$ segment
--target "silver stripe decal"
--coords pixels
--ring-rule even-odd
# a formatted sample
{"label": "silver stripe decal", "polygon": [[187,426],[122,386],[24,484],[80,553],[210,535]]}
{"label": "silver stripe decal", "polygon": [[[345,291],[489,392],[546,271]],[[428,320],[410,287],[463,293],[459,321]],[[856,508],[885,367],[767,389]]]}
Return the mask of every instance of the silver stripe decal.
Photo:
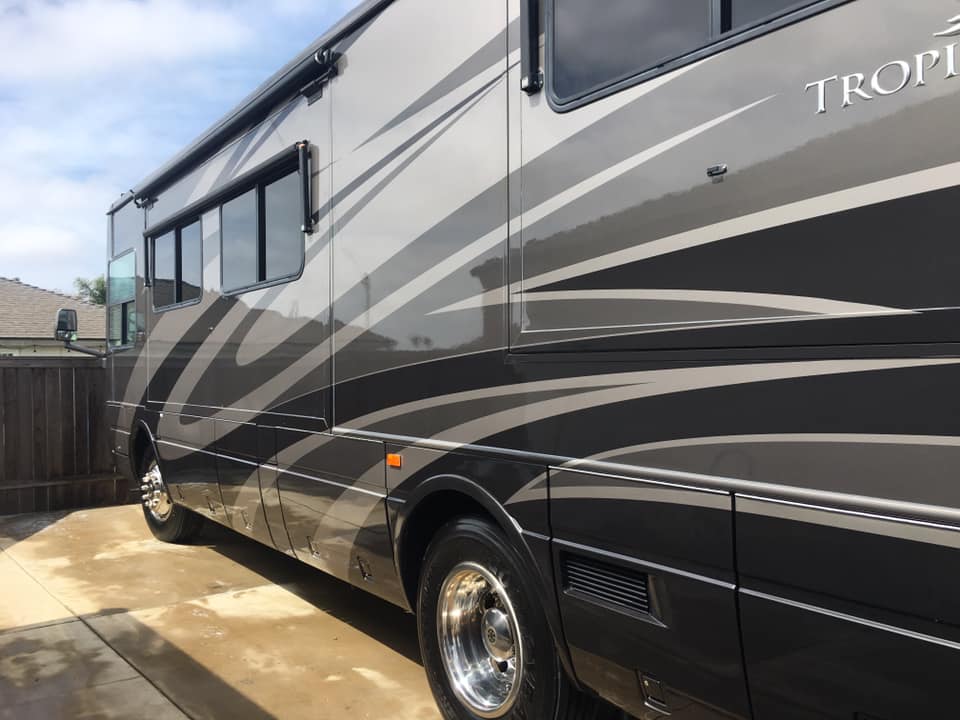
{"label": "silver stripe decal", "polygon": [[577,408],[571,408],[568,397],[531,402],[519,409],[504,410],[445,429],[444,435],[465,444],[524,423],[530,423],[568,413],[584,407],[599,407],[604,405],[707,388],[849,373],[886,370],[904,367],[927,367],[959,364],[957,359],[931,359],[927,360],[857,360],[823,361],[725,366],[648,371],[624,374],[634,376],[639,383],[579,393]]}
{"label": "silver stripe decal", "polygon": [[[659,89],[669,83],[713,60],[717,56],[712,56],[659,77],[608,96],[580,108],[575,112],[550,115],[550,132],[526,134],[523,140],[523,163],[528,164],[567,141],[573,136],[604,119],[616,111]],[[511,56],[511,61],[515,56],[519,63],[519,51],[515,51]]]}
{"label": "silver stripe decal", "polygon": [[[528,453],[518,453],[507,449],[472,443],[455,443],[431,439],[360,430],[340,426],[332,429],[335,435],[373,439],[436,451],[466,449],[480,453],[506,457],[520,457],[522,461],[549,464],[552,469],[575,469],[579,472],[589,471],[602,476],[609,475],[646,482],[658,481],[668,485],[688,486],[695,490],[763,496],[769,495],[791,497],[801,502],[830,503],[839,506],[847,504],[894,516],[903,515],[923,516],[940,519],[960,527],[960,509],[943,506],[872,497],[850,493],[787,485],[654,467],[602,461],[592,458],[566,458]],[[421,467],[404,466],[409,476]],[[530,482],[528,486],[544,481],[541,475]],[[515,502],[516,495],[509,502]]]}
{"label": "silver stripe decal", "polygon": [[[739,306],[760,307],[820,315],[909,314],[912,310],[879,306],[815,297],[763,293],[681,289],[588,289],[564,291],[532,291],[521,293],[517,299],[523,302],[595,301],[599,300],[689,302]],[[432,315],[502,304],[504,297],[503,288],[475,296],[428,313]],[[664,325],[675,325],[680,323],[636,323],[633,327]],[[697,321],[685,321],[690,323],[711,322],[717,319],[705,318]],[[748,318],[753,321],[765,318]]]}
{"label": "silver stripe decal", "polygon": [[592,387],[606,388],[633,385],[644,382],[634,373],[618,373],[585,377],[560,378],[556,379],[489,387],[427,398],[385,408],[351,420],[351,425],[361,429],[386,420],[423,410],[445,405],[532,393],[536,393],[565,390],[579,392]]}
{"label": "silver stripe decal", "polygon": [[[558,500],[578,500],[585,501],[608,500],[620,500],[627,502],[659,503],[730,511],[731,505],[728,494],[708,494],[699,490],[679,490],[643,487],[643,481],[632,480],[633,487],[609,487],[600,483],[575,485],[557,485],[552,482],[549,493],[551,501]],[[598,476],[606,479],[610,476]]]}
{"label": "silver stripe decal", "polygon": [[[505,222],[502,226],[478,239],[375,305],[363,314],[371,326],[385,318],[459,267],[506,240],[508,226]],[[333,336],[332,343],[324,343],[299,359],[279,375],[253,390],[236,403],[243,404],[252,397],[267,395],[280,398],[285,390],[307,375],[318,365],[330,359],[330,347],[342,348],[364,333],[366,328],[348,324]],[[614,167],[625,167],[621,172],[629,170],[624,164],[633,161],[639,164],[759,104],[754,103],[708,123],[642,153]],[[214,331],[205,340],[201,349],[220,343],[238,327],[240,317],[247,309],[239,302],[218,324]],[[664,77],[661,82],[648,83],[646,89],[624,97],[627,102],[653,90],[693,69],[695,65]],[[608,181],[609,170],[578,185],[586,192],[593,188],[589,185]],[[185,371],[178,381],[174,391],[188,390],[183,385],[192,374]],[[555,209],[550,207],[550,200],[530,212],[541,212],[544,216]],[[334,295],[338,300],[341,294],[334,289]],[[281,297],[290,290],[285,288],[281,293]],[[558,136],[555,143],[561,142],[563,138]],[[199,352],[195,357],[202,357],[204,352]],[[616,106],[612,102],[608,111]],[[222,411],[214,417],[224,416]],[[381,265],[390,259],[386,257]],[[571,133],[580,128],[572,128]]]}
{"label": "silver stripe decal", "polygon": [[[631,330],[631,326],[620,329],[626,330],[628,335],[638,335],[726,327],[738,328],[777,323],[795,323],[833,320],[838,316],[808,315],[793,315],[777,318],[765,318],[757,320],[719,320],[700,324],[663,326],[656,328]],[[569,337],[580,341],[599,338],[604,339],[611,337],[611,332],[593,332],[598,328],[580,328],[575,330],[576,334]],[[559,339],[554,338],[547,340],[533,342],[522,340],[520,344],[523,348],[555,344]],[[527,331],[522,334],[524,338],[529,337],[531,331]],[[915,311],[920,312],[921,308]]]}
{"label": "silver stripe decal", "polygon": [[666,237],[596,257],[562,268],[524,279],[524,287],[533,288],[567,280],[578,276],[731,238],[800,221],[955,186],[960,176],[960,162],[904,175],[800,201]]}
{"label": "silver stripe decal", "polygon": [[[565,378],[484,388],[428,398],[386,408],[357,418],[333,430],[340,433],[363,429],[383,421],[421,410],[456,403],[528,393],[567,389],[581,391],[592,387],[604,390],[631,388],[631,394],[622,399],[636,398],[636,385],[650,385],[650,395],[664,394],[724,385],[734,382],[761,382],[771,380],[845,373],[960,363],[956,358],[917,360],[846,360],[756,364],[685,369],[642,371]],[[590,458],[599,459],[657,446],[653,444],[613,450]],[[457,448],[461,443],[448,443],[446,447]],[[587,401],[591,397],[580,392]],[[517,412],[515,408],[502,413]],[[725,379],[732,375],[738,379]],[[718,380],[717,373],[724,377]],[[744,372],[748,377],[740,378]]]}
{"label": "silver stripe decal", "polygon": [[204,454],[257,468],[261,468],[283,474],[287,474],[327,484],[382,499],[388,496],[384,493],[380,493],[363,488],[353,486],[326,479],[299,473],[289,469],[281,469],[279,466],[265,463],[259,463],[231,456],[200,449],[168,441],[158,440],[158,444],[166,445]]}
{"label": "silver stripe decal", "polygon": [[871,620],[788,599],[783,598],[752,590],[741,588],[740,592],[745,595],[756,598],[799,609],[878,630],[895,634],[911,639],[938,645],[954,650],[960,650],[960,643]]}
{"label": "silver stripe decal", "polygon": [[304,474],[288,469],[283,469],[275,465],[264,464],[261,466],[265,469],[274,471],[280,474],[292,475],[301,478],[319,482],[364,494],[373,497],[381,499],[387,498],[386,494],[326,479]]}
{"label": "silver stripe decal", "polygon": [[679,576],[731,590],[735,590],[737,585],[709,577],[629,556],[570,541],[554,538],[552,542],[569,549],[586,551],[588,553],[626,562],[637,567],[649,568],[662,573]]}
{"label": "silver stripe decal", "polygon": [[[885,316],[907,314],[915,314],[912,310],[892,310],[888,311],[852,313],[838,313],[827,315],[785,315],[754,318],[735,318],[711,320],[683,321],[656,323],[578,326],[536,329],[523,329],[523,336],[529,336],[535,334],[558,333],[580,333],[584,332],[626,330],[633,328],[655,328],[654,332],[664,329],[668,331],[714,328],[722,326],[731,327],[738,327],[749,324],[779,323],[788,321],[805,320]],[[579,340],[586,339],[578,336]]]}
{"label": "silver stripe decal", "polygon": [[714,445],[732,445],[760,443],[788,443],[795,444],[818,443],[940,446],[960,446],[960,436],[939,436],[879,434],[835,433],[784,433],[782,434],[752,434],[690,438],[641,444],[614,449],[595,455],[590,459],[604,459],[650,451]]}
{"label": "silver stripe decal", "polygon": [[[441,440],[437,437],[404,439],[410,446],[454,451],[513,427],[569,413],[573,410],[713,387],[859,372],[879,371],[908,367],[923,367],[959,364],[960,360],[935,358],[919,360],[837,360],[688,368],[615,374],[620,383],[608,382],[609,387],[579,393],[577,407],[571,408],[569,396],[528,403],[521,407],[491,413],[443,430],[443,436],[450,439]],[[363,430],[364,416],[350,422],[355,427],[341,426],[334,428],[334,434],[347,434],[355,430],[369,437],[388,437],[384,434]],[[626,475],[644,472],[663,477],[672,474],[648,468],[626,467]],[[569,461],[564,467],[600,464],[589,458]],[[701,477],[715,487],[721,481],[727,488],[736,480]],[[408,469],[410,473],[418,471],[426,461],[412,463]],[[742,487],[763,488],[769,484],[749,482]],[[623,473],[625,467],[613,465],[614,472]],[[442,402],[444,398],[434,398],[434,402]]]}
{"label": "silver stripe decal", "polygon": [[[505,222],[501,226],[463,247],[434,265],[428,270],[375,304],[360,316],[364,319],[363,326],[349,324],[334,333],[334,346],[338,351],[352,342],[395,312],[459,268],[500,244],[506,242],[509,224]],[[627,173],[682,144],[770,100],[776,96],[769,96],[707,122],[630,157],[560,193],[523,214],[523,222],[527,226],[544,218],[584,195]]]}
{"label": "silver stripe decal", "polygon": [[939,546],[960,549],[960,527],[945,525],[836,508],[826,507],[749,495],[737,495],[736,512],[806,523]]}
{"label": "silver stripe decal", "polygon": [[[596,477],[599,481],[608,480],[631,483],[639,487],[646,485],[650,501],[675,502],[670,499],[653,500],[657,493],[663,493],[658,497],[667,498],[678,498],[682,495],[700,494],[723,497],[723,502],[718,502],[716,498],[705,498],[691,502],[689,498],[676,502],[683,504],[731,510],[730,495],[728,491],[700,487],[678,483],[583,470],[573,470],[566,466],[549,465],[548,470],[551,476],[558,473],[565,473],[575,476]],[[598,485],[558,487],[554,484],[550,491],[551,498],[618,498],[622,496],[604,492],[613,488],[603,488]],[[538,500],[542,500],[548,473],[541,473],[514,493],[505,504]],[[636,500],[640,498],[634,488],[624,488],[624,492],[630,495],[625,499]]]}

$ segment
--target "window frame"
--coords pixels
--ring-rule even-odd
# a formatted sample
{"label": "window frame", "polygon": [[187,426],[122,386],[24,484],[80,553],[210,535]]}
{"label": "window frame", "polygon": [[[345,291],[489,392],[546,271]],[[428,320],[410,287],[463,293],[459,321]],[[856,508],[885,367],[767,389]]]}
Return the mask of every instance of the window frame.
{"label": "window frame", "polygon": [[150,287],[152,276],[151,267],[150,238],[160,236],[179,225],[188,224],[185,220],[216,211],[222,221],[222,205],[252,189],[266,178],[280,177],[297,172],[300,180],[301,194],[300,202],[302,246],[300,270],[295,274],[229,291],[223,290],[222,224],[220,230],[220,284],[219,291],[221,295],[231,296],[254,289],[262,288],[297,280],[302,276],[305,265],[306,235],[314,231],[314,213],[311,201],[313,180],[312,176],[310,142],[304,139],[268,158],[258,165],[240,174],[202,197],[148,226],[143,232],[146,265],[145,284]]}
{"label": "window frame", "polygon": [[156,268],[155,251],[155,241],[171,232],[174,234],[175,279],[174,288],[175,299],[182,295],[182,253],[181,230],[194,224],[200,224],[201,241],[200,246],[200,259],[201,283],[203,272],[203,228],[201,216],[196,216],[178,221],[174,226],[168,226],[160,232],[152,234],[147,238],[148,248],[148,263],[147,274],[150,280],[149,285],[151,289],[151,306],[154,313],[160,313],[193,305],[200,303],[204,297],[202,285],[198,297],[185,301],[177,299],[174,303],[158,306],[155,299],[156,285],[155,272]]}
{"label": "window frame", "polygon": [[[106,345],[109,352],[132,349],[136,343],[136,337],[131,338],[128,334],[130,305],[131,306],[136,320],[136,300],[127,300],[111,305],[107,306],[107,330]],[[110,310],[113,308],[119,308],[120,316],[120,336],[118,344],[112,345],[110,334]],[[139,332],[139,325],[137,325],[137,332]]]}
{"label": "window frame", "polygon": [[[300,230],[300,261],[296,271],[276,278],[266,279],[266,228],[265,205],[265,187],[289,175],[297,175],[299,180],[298,187],[302,187],[303,181],[300,169],[296,164],[282,164],[264,173],[221,200],[217,209],[220,229],[219,248],[221,294],[228,297],[259,289],[266,288],[295,281],[302,277],[306,262],[305,257],[306,233]],[[265,279],[234,288],[227,288],[224,284],[223,268],[225,255],[223,241],[223,207],[232,200],[245,194],[251,190],[255,190],[256,202],[257,278],[263,273]]]}
{"label": "window frame", "polygon": [[[107,265],[107,300],[105,308],[106,322],[106,336],[105,341],[108,352],[126,350],[134,347],[136,343],[136,333],[133,338],[127,337],[129,311],[127,307],[131,305],[136,319],[137,307],[137,286],[136,247],[130,247],[116,256],[109,259]],[[118,300],[111,297],[110,286],[110,266],[114,263],[133,253],[133,290],[131,294]],[[120,336],[118,345],[111,345],[110,310],[117,306],[120,310]],[[136,326],[139,333],[139,321]]]}
{"label": "window frame", "polygon": [[665,61],[658,66],[639,71],[625,77],[596,86],[569,98],[561,98],[554,89],[555,41],[555,0],[544,0],[545,72],[545,89],[549,106],[557,113],[568,112],[703,59],[759,37],[778,30],[854,0],[812,0],[809,4],[780,15],[773,15],[768,19],[761,19],[749,25],[723,33],[721,29],[723,0],[711,0],[710,41],[683,54]]}

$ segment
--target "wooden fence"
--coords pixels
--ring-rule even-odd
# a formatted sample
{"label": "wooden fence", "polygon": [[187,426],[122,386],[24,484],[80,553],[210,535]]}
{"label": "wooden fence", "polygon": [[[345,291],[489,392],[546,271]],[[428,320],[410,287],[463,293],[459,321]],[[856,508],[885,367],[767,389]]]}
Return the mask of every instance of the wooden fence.
{"label": "wooden fence", "polygon": [[128,500],[127,481],[116,476],[110,449],[105,403],[107,395],[108,374],[98,359],[13,358],[0,360],[0,515],[122,503]]}

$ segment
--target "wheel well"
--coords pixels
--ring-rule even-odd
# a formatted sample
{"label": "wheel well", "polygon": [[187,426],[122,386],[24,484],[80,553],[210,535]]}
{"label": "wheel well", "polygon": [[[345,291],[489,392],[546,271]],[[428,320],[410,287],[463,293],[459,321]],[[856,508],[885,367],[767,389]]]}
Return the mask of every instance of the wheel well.
{"label": "wheel well", "polygon": [[143,460],[147,451],[151,446],[151,442],[148,433],[143,426],[138,426],[136,431],[131,449],[131,467],[135,476],[138,477],[143,469]]}
{"label": "wheel well", "polygon": [[418,505],[411,516],[404,521],[401,543],[400,570],[404,591],[411,609],[415,610],[416,606],[419,580],[423,558],[431,540],[445,524],[457,517],[474,516],[488,519],[497,527],[496,519],[480,503],[463,493],[450,490],[444,490],[432,494]]}

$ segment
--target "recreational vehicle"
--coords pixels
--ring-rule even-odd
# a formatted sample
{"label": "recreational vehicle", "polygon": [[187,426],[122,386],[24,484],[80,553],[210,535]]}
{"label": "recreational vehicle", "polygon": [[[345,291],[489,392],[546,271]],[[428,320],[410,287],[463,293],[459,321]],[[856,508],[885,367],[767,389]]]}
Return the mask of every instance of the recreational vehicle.
{"label": "recreational vehicle", "polygon": [[186,541],[203,520],[221,524],[417,614],[424,669],[443,717],[541,720],[608,717],[887,720],[956,717],[953,685],[960,672],[960,4],[956,0],[367,0],[109,210],[109,412],[116,463],[141,487],[146,523],[163,541]]}

